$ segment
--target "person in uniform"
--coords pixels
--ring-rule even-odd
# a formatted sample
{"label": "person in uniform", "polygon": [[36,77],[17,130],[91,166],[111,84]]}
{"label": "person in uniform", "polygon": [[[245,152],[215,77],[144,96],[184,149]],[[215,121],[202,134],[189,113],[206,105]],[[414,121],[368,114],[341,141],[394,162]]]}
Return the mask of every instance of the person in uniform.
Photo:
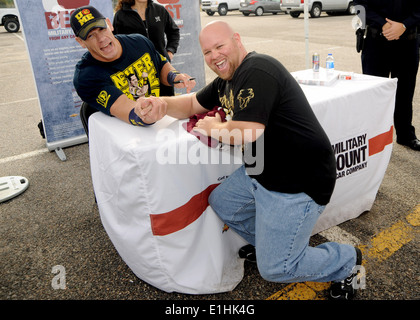
{"label": "person in uniform", "polygon": [[419,55],[417,35],[417,27],[420,23],[420,1],[404,0],[355,0],[354,4],[364,6],[365,12],[367,31],[361,56],[363,73],[374,76],[398,78],[394,116],[394,122],[398,144],[407,146],[416,151],[420,151],[420,142],[417,138],[412,124],[413,112],[413,99],[419,62]]}

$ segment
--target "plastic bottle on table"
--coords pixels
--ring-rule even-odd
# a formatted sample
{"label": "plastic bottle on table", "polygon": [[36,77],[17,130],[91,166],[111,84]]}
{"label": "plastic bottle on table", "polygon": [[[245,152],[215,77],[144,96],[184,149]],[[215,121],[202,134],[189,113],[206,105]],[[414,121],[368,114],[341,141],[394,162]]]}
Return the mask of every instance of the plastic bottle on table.
{"label": "plastic bottle on table", "polygon": [[327,75],[331,75],[334,74],[334,58],[332,54],[330,53],[329,53],[326,59],[326,67]]}

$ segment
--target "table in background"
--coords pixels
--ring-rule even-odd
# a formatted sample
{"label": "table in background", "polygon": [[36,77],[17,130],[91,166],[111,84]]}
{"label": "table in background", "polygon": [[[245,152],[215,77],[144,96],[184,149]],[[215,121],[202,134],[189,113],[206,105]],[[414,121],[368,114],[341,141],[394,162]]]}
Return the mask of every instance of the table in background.
{"label": "table in background", "polygon": [[[317,117],[326,132],[335,151],[337,163],[337,181],[331,200],[315,226],[313,233],[316,233],[358,216],[371,208],[386,171],[392,153],[393,133],[393,117],[397,79],[391,79],[358,74],[354,74],[351,80],[339,80],[330,86],[323,86],[301,85],[301,86]],[[292,73],[294,75],[311,72],[311,69]]]}

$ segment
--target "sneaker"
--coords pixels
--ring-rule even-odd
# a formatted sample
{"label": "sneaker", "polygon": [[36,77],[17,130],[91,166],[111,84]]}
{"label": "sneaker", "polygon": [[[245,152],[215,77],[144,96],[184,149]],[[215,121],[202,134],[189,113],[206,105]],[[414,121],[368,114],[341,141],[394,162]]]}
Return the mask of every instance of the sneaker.
{"label": "sneaker", "polygon": [[362,263],[362,254],[359,248],[355,248],[357,257],[356,264],[357,265],[353,268],[353,272],[348,277],[341,281],[333,282],[330,288],[329,296],[331,300],[349,300],[353,299],[356,294],[356,290],[359,289],[353,284],[357,282],[357,277],[360,271],[360,267]]}
{"label": "sneaker", "polygon": [[256,262],[256,257],[255,248],[253,245],[249,244],[244,246],[239,250],[239,257],[244,259],[250,262]]}

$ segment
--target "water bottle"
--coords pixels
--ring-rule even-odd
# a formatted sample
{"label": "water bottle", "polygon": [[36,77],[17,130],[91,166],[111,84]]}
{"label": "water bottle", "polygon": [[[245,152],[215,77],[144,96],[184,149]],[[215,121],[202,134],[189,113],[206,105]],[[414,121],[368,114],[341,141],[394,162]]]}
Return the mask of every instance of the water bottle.
{"label": "water bottle", "polygon": [[329,53],[326,59],[326,65],[327,75],[332,75],[334,72],[334,58],[332,54],[330,53]]}

